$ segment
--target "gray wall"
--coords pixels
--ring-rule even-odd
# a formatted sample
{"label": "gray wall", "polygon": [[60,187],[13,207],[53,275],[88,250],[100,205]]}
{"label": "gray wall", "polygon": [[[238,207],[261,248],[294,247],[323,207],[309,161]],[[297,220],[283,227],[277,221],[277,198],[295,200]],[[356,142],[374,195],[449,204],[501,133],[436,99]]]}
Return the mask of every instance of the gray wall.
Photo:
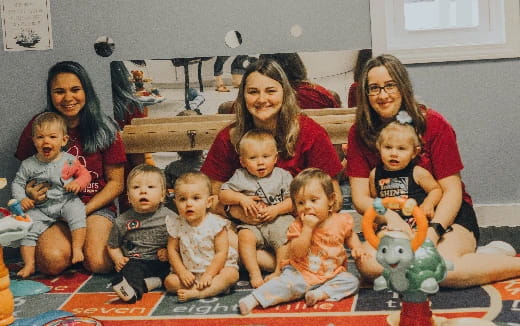
{"label": "gray wall", "polygon": [[[19,134],[29,119],[44,108],[45,101],[45,79],[48,68],[57,61],[74,60],[84,65],[89,72],[106,111],[111,112],[109,65],[110,60],[226,55],[267,52],[336,50],[369,48],[371,43],[368,0],[349,0],[308,1],[292,0],[269,1],[233,0],[206,1],[154,0],[83,1],[63,0],[51,2],[51,9],[54,49],[49,51],[27,52],[0,52],[0,71],[3,81],[0,85],[0,111],[4,126],[1,132],[0,147],[4,157],[0,162],[1,175],[12,180],[19,164],[13,156]],[[436,64],[411,66],[410,70],[418,94],[447,117],[456,128],[463,157],[466,167],[463,176],[470,192],[477,203],[519,203],[519,179],[517,165],[520,161],[517,140],[520,135],[516,124],[520,117],[518,82],[512,76],[519,77],[520,60],[491,61]],[[93,50],[94,41],[101,35],[109,35],[116,43],[116,52],[110,58],[100,58]],[[243,35],[243,45],[236,49],[228,49],[224,43],[224,35],[231,30],[237,30]],[[297,38],[291,36],[290,29],[295,23],[303,27],[303,35]],[[8,190],[1,190],[0,205],[7,202],[10,195]]]}

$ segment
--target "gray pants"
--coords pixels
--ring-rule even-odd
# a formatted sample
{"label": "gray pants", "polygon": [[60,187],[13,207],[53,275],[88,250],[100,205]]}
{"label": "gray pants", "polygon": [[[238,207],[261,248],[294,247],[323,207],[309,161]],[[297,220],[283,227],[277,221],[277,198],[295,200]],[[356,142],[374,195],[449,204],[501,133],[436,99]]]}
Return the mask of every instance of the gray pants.
{"label": "gray pants", "polygon": [[290,265],[286,265],[283,269],[280,277],[273,278],[251,293],[264,308],[275,305],[280,303],[287,302],[302,298],[309,291],[319,289],[328,295],[330,301],[338,301],[357,292],[359,285],[359,280],[352,274],[348,272],[343,272],[336,275],[336,276],[322,284],[320,284],[310,287],[305,281],[300,272]]}
{"label": "gray pants", "polygon": [[62,203],[50,200],[47,201],[26,212],[33,222],[25,238],[19,243],[23,246],[36,246],[36,243],[40,235],[48,228],[60,218],[62,218],[68,225],[71,231],[80,228],[86,227],[86,217],[85,206],[79,197],[74,197]]}

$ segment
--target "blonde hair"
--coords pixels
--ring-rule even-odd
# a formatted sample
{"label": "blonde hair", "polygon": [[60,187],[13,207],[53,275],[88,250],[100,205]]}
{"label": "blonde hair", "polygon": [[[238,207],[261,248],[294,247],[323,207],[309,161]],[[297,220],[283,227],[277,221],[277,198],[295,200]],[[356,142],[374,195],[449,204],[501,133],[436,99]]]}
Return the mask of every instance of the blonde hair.
{"label": "blonde hair", "polygon": [[181,175],[181,176],[176,179],[174,187],[176,193],[178,191],[179,187],[185,184],[201,184],[207,189],[208,193],[208,195],[211,195],[211,188],[212,190],[210,178],[204,174],[200,172],[188,172]]}
{"label": "blonde hair", "polygon": [[425,107],[414,99],[413,88],[408,73],[404,65],[393,55],[384,54],[369,60],[366,64],[359,81],[357,109],[356,114],[356,132],[366,146],[373,150],[376,150],[376,140],[380,131],[384,127],[384,123],[377,113],[370,105],[367,94],[368,82],[368,74],[373,68],[381,66],[385,67],[393,81],[396,83],[402,99],[401,110],[406,111],[412,119],[412,123],[418,135],[422,135],[426,128],[424,113]]}
{"label": "blonde hair", "polygon": [[260,129],[251,129],[244,134],[237,145],[236,151],[240,154],[238,155],[242,155],[245,148],[245,144],[249,141],[260,143],[267,143],[272,142],[272,143],[276,149],[276,142],[273,136],[269,131]]}
{"label": "blonde hair", "polygon": [[415,128],[410,124],[406,123],[404,124],[396,121],[392,121],[383,128],[379,134],[376,143],[376,148],[379,150],[383,141],[388,138],[389,134],[392,132],[397,132],[402,134],[406,134],[412,142],[414,147],[421,147],[421,141],[420,137],[416,132]]}
{"label": "blonde hair", "polygon": [[300,130],[298,119],[300,113],[300,109],[297,103],[295,93],[284,72],[280,65],[273,60],[265,59],[260,59],[248,66],[243,76],[239,89],[236,101],[236,122],[234,123],[231,135],[231,141],[236,149],[239,141],[247,131],[255,128],[253,118],[246,105],[245,98],[245,89],[248,77],[252,72],[257,72],[276,81],[281,84],[283,92],[283,98],[282,105],[277,117],[276,129],[274,135],[280,155],[282,159],[289,159],[295,155],[295,148]]}
{"label": "blonde hair", "polygon": [[334,197],[335,193],[332,179],[329,175],[318,168],[307,168],[299,173],[292,181],[290,185],[290,195],[294,206],[296,206],[296,196],[300,190],[306,187],[312,180],[316,180],[320,184],[326,195],[330,199],[334,198],[334,200],[338,200]]}
{"label": "blonde hair", "polygon": [[130,188],[130,183],[137,175],[148,174],[156,174],[160,177],[161,187],[163,194],[163,196],[166,196],[166,179],[163,171],[159,168],[155,166],[146,164],[142,164],[135,166],[129,173],[126,181],[127,185],[127,188]]}
{"label": "blonde hair", "polygon": [[37,128],[41,128],[46,125],[56,125],[60,128],[63,133],[63,135],[67,135],[67,126],[64,118],[60,115],[56,113],[52,112],[45,112],[38,115],[34,120],[32,126],[32,136],[36,136],[35,135]]}

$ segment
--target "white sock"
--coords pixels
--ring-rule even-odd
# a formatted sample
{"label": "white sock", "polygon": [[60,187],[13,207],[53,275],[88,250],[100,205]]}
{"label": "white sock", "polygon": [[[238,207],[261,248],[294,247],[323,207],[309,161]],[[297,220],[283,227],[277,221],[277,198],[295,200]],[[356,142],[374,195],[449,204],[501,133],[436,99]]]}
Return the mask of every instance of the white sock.
{"label": "white sock", "polygon": [[113,285],[112,287],[115,292],[122,300],[126,302],[136,298],[136,294],[134,289],[133,288],[127,281],[123,276],[122,279],[119,283]]}
{"label": "white sock", "polygon": [[239,305],[240,313],[243,315],[248,315],[253,309],[259,305],[259,303],[256,299],[252,294],[246,296],[239,300]]}
{"label": "white sock", "polygon": [[158,277],[148,277],[150,278],[145,278],[144,281],[146,285],[148,292],[153,290],[162,286],[162,282],[160,278]]}

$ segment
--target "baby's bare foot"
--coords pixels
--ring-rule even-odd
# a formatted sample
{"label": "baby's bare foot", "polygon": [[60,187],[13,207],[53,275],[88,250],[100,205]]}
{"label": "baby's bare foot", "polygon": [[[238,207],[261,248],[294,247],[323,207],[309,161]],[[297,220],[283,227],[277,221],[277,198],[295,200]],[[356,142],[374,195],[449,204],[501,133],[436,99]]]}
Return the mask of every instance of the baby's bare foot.
{"label": "baby's bare foot", "polygon": [[84,261],[84,256],[83,252],[81,248],[73,248],[72,257],[72,264],[75,264]]}
{"label": "baby's bare foot", "polygon": [[200,292],[196,289],[192,288],[193,289],[181,289],[177,291],[177,294],[179,302],[184,302],[195,299],[198,299],[199,297]]}
{"label": "baby's bare foot", "polygon": [[26,264],[22,269],[18,271],[17,276],[18,276],[25,279],[26,278],[27,278],[33,274],[35,273],[35,265]]}
{"label": "baby's bare foot", "polygon": [[323,291],[318,289],[319,290],[315,290],[307,292],[305,296],[305,301],[307,306],[310,307],[314,306],[317,302],[325,300],[329,298],[329,295],[327,294]]}
{"label": "baby's bare foot", "polygon": [[261,274],[250,274],[250,283],[253,288],[257,288],[264,284],[264,279],[263,279]]}

